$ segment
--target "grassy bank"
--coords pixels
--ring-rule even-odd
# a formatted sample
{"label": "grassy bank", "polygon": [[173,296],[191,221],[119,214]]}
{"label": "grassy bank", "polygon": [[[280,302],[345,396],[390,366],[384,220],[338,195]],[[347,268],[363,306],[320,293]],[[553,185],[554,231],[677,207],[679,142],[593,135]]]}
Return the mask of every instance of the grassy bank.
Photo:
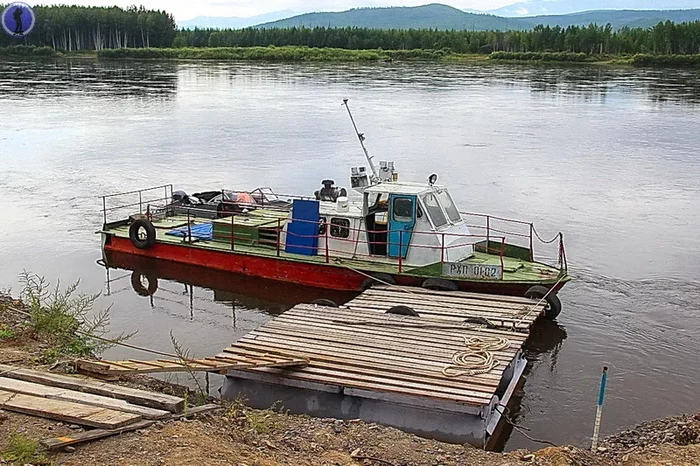
{"label": "grassy bank", "polygon": [[391,61],[435,61],[458,62],[480,62],[491,60],[502,62],[563,63],[626,65],[641,67],[700,67],[700,54],[688,55],[661,55],[647,54],[625,55],[602,55],[566,52],[495,52],[488,54],[464,54],[454,53],[450,49],[372,50],[356,50],[336,48],[317,48],[301,46],[235,47],[140,48],[105,49],[98,51],[67,52],[54,50],[50,47],[18,46],[0,47],[0,58],[18,58],[55,57],[150,60],[154,59],[169,60],[229,60],[252,61],[307,62],[368,62]]}

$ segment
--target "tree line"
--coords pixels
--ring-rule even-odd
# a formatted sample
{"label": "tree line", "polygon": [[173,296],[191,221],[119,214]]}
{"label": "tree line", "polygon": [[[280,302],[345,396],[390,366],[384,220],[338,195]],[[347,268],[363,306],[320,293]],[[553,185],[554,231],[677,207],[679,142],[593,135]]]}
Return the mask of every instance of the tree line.
{"label": "tree line", "polygon": [[359,50],[377,49],[394,50],[428,49],[437,50],[445,49],[457,53],[526,52],[562,52],[594,54],[700,54],[700,22],[674,23],[667,21],[648,29],[638,28],[625,28],[615,31],[610,25],[600,26],[596,25],[560,27],[538,26],[530,30],[494,31],[439,30],[429,29],[387,30],[351,27],[346,28],[296,27],[281,29],[250,28],[234,30],[205,29],[179,30],[173,42],[173,47],[221,47],[290,46],[325,47]]}
{"label": "tree line", "polygon": [[700,53],[700,22],[678,23],[662,22],[651,28],[625,28],[615,31],[610,25],[600,26],[596,25],[563,27],[537,26],[531,30],[485,31],[419,29],[392,29],[304,27],[277,29],[254,28],[236,29],[192,29],[178,30],[173,17],[165,11],[151,10],[136,6],[125,9],[117,7],[39,6],[34,8],[36,15],[35,31],[21,40],[0,33],[0,46],[19,45],[47,46],[57,50],[74,51],[128,48],[233,47],[302,46],[316,48],[332,48],[354,50],[441,50],[457,53],[486,53],[497,52],[520,53],[558,52],[580,54],[644,54],[683,55]]}
{"label": "tree line", "polygon": [[[35,26],[32,32],[24,38],[15,38],[5,34],[0,34],[0,46],[24,45],[47,46],[57,50],[73,51],[131,47],[170,47],[176,34],[176,24],[172,16],[164,11],[150,10],[140,7],[131,7],[124,9],[117,7],[46,6],[33,7],[36,18]],[[6,5],[0,5],[0,10],[4,9]]]}

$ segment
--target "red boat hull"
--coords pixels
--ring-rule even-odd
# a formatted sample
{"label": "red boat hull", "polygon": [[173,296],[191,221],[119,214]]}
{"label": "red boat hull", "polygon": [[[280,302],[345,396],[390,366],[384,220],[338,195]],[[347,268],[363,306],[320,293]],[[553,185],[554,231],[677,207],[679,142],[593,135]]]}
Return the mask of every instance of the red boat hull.
{"label": "red boat hull", "polygon": [[[361,291],[366,287],[368,277],[351,269],[328,264],[319,264],[286,260],[274,257],[265,257],[199,248],[185,245],[158,243],[147,249],[137,249],[128,238],[107,235],[104,246],[105,251],[130,254],[203,267],[308,286],[343,291]],[[462,291],[523,296],[534,283],[521,283],[456,281]],[[403,275],[392,275],[398,285],[420,286],[425,278]],[[564,284],[560,283],[557,290]]]}

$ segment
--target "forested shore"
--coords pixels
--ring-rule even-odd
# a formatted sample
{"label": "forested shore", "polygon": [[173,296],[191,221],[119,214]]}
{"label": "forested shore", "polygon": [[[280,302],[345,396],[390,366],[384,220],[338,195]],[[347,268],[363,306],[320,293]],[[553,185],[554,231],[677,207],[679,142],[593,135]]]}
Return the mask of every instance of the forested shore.
{"label": "forested shore", "polygon": [[256,28],[234,29],[178,29],[172,16],[166,12],[134,7],[124,9],[113,7],[52,6],[35,8],[37,21],[34,31],[21,40],[0,34],[0,56],[49,56],[61,54],[90,52],[104,58],[167,59],[216,59],[312,61],[441,60],[490,59],[520,61],[604,62],[628,63],[643,66],[700,66],[700,22],[684,23],[661,22],[652,28],[624,28],[616,31],[609,25],[557,27],[538,26],[531,30],[489,31],[344,28],[296,28],[272,29]]}

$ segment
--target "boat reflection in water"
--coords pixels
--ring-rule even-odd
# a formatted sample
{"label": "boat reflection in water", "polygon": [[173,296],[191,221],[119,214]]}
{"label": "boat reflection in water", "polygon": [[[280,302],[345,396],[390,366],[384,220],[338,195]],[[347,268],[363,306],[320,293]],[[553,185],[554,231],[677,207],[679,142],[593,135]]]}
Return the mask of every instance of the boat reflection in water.
{"label": "boat reflection in water", "polygon": [[[194,298],[194,287],[199,287],[213,291],[214,302],[229,303],[233,306],[234,329],[238,327],[235,322],[237,309],[257,309],[271,315],[279,315],[299,303],[310,303],[318,299],[329,299],[338,304],[342,304],[356,297],[359,293],[327,290],[296,285],[289,283],[246,276],[151,258],[107,251],[103,257],[107,275],[107,295],[115,293],[116,283],[130,276],[131,286],[119,286],[119,290],[131,289],[140,296],[149,298],[153,307],[155,301],[164,300],[170,304],[172,296],[158,296],[173,291],[159,285],[159,281],[179,282],[183,287],[182,296],[189,300],[190,314],[194,316]],[[566,331],[554,321],[540,318],[532,328],[530,337],[525,344],[524,353],[529,362],[525,374],[508,405],[507,416],[517,424],[522,414],[527,412],[527,408],[522,409],[525,392],[528,388],[527,376],[537,370],[541,364],[549,364],[544,370],[552,370],[563,342],[566,338]],[[504,449],[514,429],[505,421],[488,442],[487,449],[499,451]],[[117,269],[132,271],[116,279],[109,276]],[[178,305],[187,305],[178,300]],[[256,326],[245,331],[253,330]]]}
{"label": "boat reflection in water", "polygon": [[105,252],[103,259],[107,275],[106,285],[107,295],[113,294],[112,288],[115,281],[110,274],[110,269],[120,269],[132,271],[130,278],[133,291],[137,294],[151,299],[158,294],[159,280],[171,280],[181,283],[184,288],[183,294],[189,295],[192,300],[193,286],[209,289],[214,292],[214,302],[229,302],[251,309],[258,309],[273,315],[278,315],[297,304],[310,303],[318,299],[328,299],[338,304],[342,304],[354,298],[358,293],[320,289],[226,272],[195,266],[116,252]]}

